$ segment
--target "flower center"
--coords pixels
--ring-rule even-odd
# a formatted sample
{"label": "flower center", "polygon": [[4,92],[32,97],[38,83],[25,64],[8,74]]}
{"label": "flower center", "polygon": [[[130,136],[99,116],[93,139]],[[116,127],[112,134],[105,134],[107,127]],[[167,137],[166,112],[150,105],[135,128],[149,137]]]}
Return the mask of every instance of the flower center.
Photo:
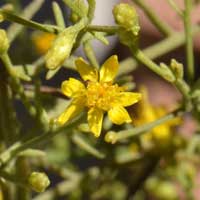
{"label": "flower center", "polygon": [[109,83],[89,82],[87,86],[87,90],[86,94],[87,98],[87,106],[90,107],[94,107],[94,106],[106,111],[110,109],[113,104],[115,103],[117,95],[122,91],[122,88],[117,85],[118,84],[112,85]]}

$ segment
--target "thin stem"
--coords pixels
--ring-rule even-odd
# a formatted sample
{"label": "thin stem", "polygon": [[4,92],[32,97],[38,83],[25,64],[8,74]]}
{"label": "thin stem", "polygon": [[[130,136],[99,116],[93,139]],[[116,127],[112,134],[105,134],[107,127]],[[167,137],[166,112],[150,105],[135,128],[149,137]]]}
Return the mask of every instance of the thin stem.
{"label": "thin stem", "polygon": [[179,109],[159,119],[152,122],[139,127],[133,128],[128,130],[120,131],[116,134],[116,141],[120,141],[131,137],[136,137],[141,134],[149,131],[153,128],[168,121],[177,117],[183,114],[183,112]]}
{"label": "thin stem", "polygon": [[[142,50],[145,55],[149,57],[149,59],[154,59],[159,57],[179,47],[185,43],[185,33],[183,32],[176,32],[172,34],[172,35],[165,39],[151,46],[146,48],[147,49]],[[133,58],[128,58],[120,62],[120,66],[123,66],[119,69],[119,73],[120,75],[122,74],[131,72],[138,64]],[[192,34],[194,35],[200,32],[200,27],[198,26],[194,26],[192,29]],[[125,71],[124,69],[125,67]]]}
{"label": "thin stem", "polygon": [[186,47],[187,65],[187,75],[190,82],[192,82],[194,78],[194,62],[193,47],[193,43],[192,30],[191,17],[192,1],[190,0],[186,0],[184,1],[185,3],[184,20],[185,33]]}
{"label": "thin stem", "polygon": [[5,10],[0,9],[0,12],[6,20],[13,22],[15,22],[22,25],[38,30],[46,32],[53,33],[57,34],[59,32],[63,30],[56,26],[46,25],[45,25],[35,22],[31,20],[28,20],[16,15],[9,12]]}
{"label": "thin stem", "polygon": [[[41,7],[44,2],[44,0],[36,0],[32,1],[28,6],[26,6],[22,12],[21,16],[24,18],[29,19],[31,19],[35,14]],[[7,31],[7,33],[10,43],[12,43],[12,42],[24,28],[25,27],[18,24],[13,24],[11,25],[10,25]]]}
{"label": "thin stem", "polygon": [[1,154],[0,155],[0,167],[4,167],[6,164],[8,162],[22,151],[28,148],[30,148],[39,144],[40,143],[48,141],[50,139],[60,133],[62,133],[63,130],[68,131],[77,126],[82,120],[83,115],[82,117],[80,117],[76,120],[70,123],[69,123],[65,126],[58,128],[55,131],[51,130],[41,135],[35,137],[24,142],[18,142],[12,145],[11,147]]}
{"label": "thin stem", "polygon": [[87,41],[83,43],[84,51],[87,57],[92,65],[93,66],[97,68],[99,68],[99,64],[96,58],[96,56],[91,44],[90,41]]}
{"label": "thin stem", "polygon": [[167,0],[170,5],[176,12],[180,17],[183,17],[183,12],[182,11],[177,5],[174,1],[175,0]]}
{"label": "thin stem", "polygon": [[96,4],[96,1],[94,0],[87,0],[89,5],[88,10],[88,23],[91,23],[94,17],[95,8]]}
{"label": "thin stem", "polygon": [[142,9],[151,21],[158,29],[163,35],[167,36],[171,35],[173,31],[172,31],[171,27],[167,26],[169,25],[164,22],[164,21],[160,19],[158,15],[156,15],[153,9],[146,4],[144,0],[131,0],[135,3],[142,8]]}
{"label": "thin stem", "polygon": [[[27,178],[29,175],[31,171],[30,172],[30,168],[27,158],[22,157],[18,157],[17,161],[16,162],[16,170],[17,174],[16,175],[18,179],[25,183],[27,182]],[[18,186],[16,191],[16,199],[19,200],[29,200],[31,196],[30,191],[29,189],[24,187]]]}
{"label": "thin stem", "polygon": [[16,179],[16,175],[15,174],[11,174],[5,171],[0,171],[0,176],[4,178],[6,180],[16,184],[17,185],[21,187],[26,187],[26,184],[17,178]]}
{"label": "thin stem", "polygon": [[77,134],[73,134],[73,135],[72,139],[74,143],[82,149],[86,151],[92,155],[100,159],[102,159],[106,156],[104,154],[100,152],[92,146],[81,136]]}
{"label": "thin stem", "polygon": [[140,62],[146,66],[151,70],[157,74],[165,79],[165,74],[164,74],[162,69],[148,57],[142,52],[144,51],[133,49],[131,49],[131,51],[134,57]]}
{"label": "thin stem", "polygon": [[22,101],[26,107],[29,112],[31,116],[35,116],[36,112],[35,108],[34,107],[29,101],[24,92],[24,89],[20,82],[21,81],[17,78],[15,76],[13,72],[13,65],[10,59],[10,58],[6,52],[5,54],[1,55],[1,58],[8,72],[11,76],[12,78],[11,83],[12,89],[20,95]]}
{"label": "thin stem", "polygon": [[106,26],[92,25],[88,25],[86,28],[87,31],[94,31],[101,32],[105,32],[112,35],[113,34],[114,34],[118,31],[118,27],[116,26]]}
{"label": "thin stem", "polygon": [[[133,55],[136,59],[147,67],[154,72],[166,80],[173,83],[181,93],[185,99],[188,99],[188,95],[189,95],[190,88],[184,80],[176,79],[172,73],[173,72],[169,73],[170,71],[170,69],[169,68],[166,72],[163,68],[160,67],[150,59],[140,50],[136,50],[132,48],[131,47],[131,51]],[[183,84],[180,84],[180,80],[181,82]]]}

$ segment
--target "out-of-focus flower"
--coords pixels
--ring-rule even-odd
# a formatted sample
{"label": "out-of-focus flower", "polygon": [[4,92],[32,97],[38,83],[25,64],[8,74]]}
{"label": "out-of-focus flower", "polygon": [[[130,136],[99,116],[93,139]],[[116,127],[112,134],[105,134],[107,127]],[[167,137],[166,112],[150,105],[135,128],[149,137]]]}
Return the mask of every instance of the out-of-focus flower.
{"label": "out-of-focus flower", "polygon": [[5,199],[3,197],[3,192],[1,188],[0,189],[0,200],[1,200]]}
{"label": "out-of-focus flower", "polygon": [[[151,105],[148,99],[148,95],[147,90],[145,87],[141,87],[140,92],[142,93],[143,97],[142,101],[139,102],[137,110],[138,112],[137,116],[133,121],[134,125],[139,126],[148,123],[152,122],[163,116],[167,113],[166,109],[163,107],[155,107]],[[180,124],[181,120],[180,118],[177,118],[170,120],[167,122],[157,126],[154,128],[149,132],[143,135],[142,136],[141,138],[144,143],[152,142],[160,146],[164,146],[168,144],[171,140],[173,132],[173,128],[178,125]]]}
{"label": "out-of-focus flower", "polygon": [[47,187],[49,186],[50,182],[49,178],[48,177],[45,173],[37,172],[32,172],[28,179],[28,182],[33,190],[37,192],[44,192]]}
{"label": "out-of-focus flower", "polygon": [[10,46],[6,31],[2,29],[0,29],[0,54],[2,54],[6,53],[9,48],[9,44]]}
{"label": "out-of-focus flower", "polygon": [[102,126],[103,116],[105,112],[108,112],[108,116],[114,124],[130,123],[132,121],[127,111],[124,107],[129,106],[137,102],[141,99],[141,93],[125,92],[124,88],[120,87],[116,84],[112,84],[117,73],[119,65],[117,56],[115,55],[108,58],[102,66],[99,72],[93,67],[87,63],[81,58],[76,59],[76,67],[80,75],[85,82],[85,84],[73,78],[68,79],[62,83],[62,90],[63,94],[71,98],[72,98],[72,103],[67,108],[57,119],[57,123],[63,124],[81,112],[85,107],[88,108],[88,113],[87,118],[90,130],[97,137],[99,137],[101,132]]}
{"label": "out-of-focus flower", "polygon": [[54,41],[55,37],[55,34],[50,33],[46,33],[42,32],[43,33],[37,33],[33,35],[32,39],[35,46],[36,50],[39,54],[44,54],[48,51],[51,46],[53,41]]}

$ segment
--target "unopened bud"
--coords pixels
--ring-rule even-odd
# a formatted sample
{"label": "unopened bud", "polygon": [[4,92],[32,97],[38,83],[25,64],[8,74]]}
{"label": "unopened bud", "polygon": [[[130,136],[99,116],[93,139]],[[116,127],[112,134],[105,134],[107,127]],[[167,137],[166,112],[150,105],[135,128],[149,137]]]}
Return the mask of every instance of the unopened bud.
{"label": "unopened bud", "polygon": [[51,47],[48,51],[45,57],[46,61],[46,67],[49,69],[55,69],[61,65],[62,65],[65,60],[65,59],[69,57],[77,36],[77,31],[74,31],[73,27],[69,27],[60,33],[54,41]]}
{"label": "unopened bud", "polygon": [[170,67],[174,73],[174,75],[178,78],[182,79],[184,74],[183,66],[184,65],[178,62],[174,59],[172,59],[171,62]]}
{"label": "unopened bud", "polygon": [[115,144],[117,141],[117,134],[115,132],[111,131],[107,133],[106,132],[105,138],[104,138],[107,143]]}
{"label": "unopened bud", "polygon": [[37,172],[32,172],[28,179],[28,182],[32,189],[37,192],[44,192],[46,188],[50,185],[50,181],[48,177],[45,173]]}
{"label": "unopened bud", "polygon": [[7,35],[5,30],[1,29],[0,30],[0,55],[6,53],[9,48],[9,43]]}
{"label": "unopened bud", "polygon": [[113,14],[115,19],[115,21],[117,24],[125,29],[127,30],[125,31],[131,31],[134,35],[138,35],[138,33],[140,29],[138,17],[137,13],[134,7],[129,5],[130,4],[123,3],[119,3],[121,4],[116,5],[113,10]]}
{"label": "unopened bud", "polygon": [[70,56],[73,46],[76,41],[77,36],[80,31],[85,27],[86,22],[86,18],[83,18],[83,19],[73,26],[71,26],[63,30],[57,37],[54,41],[51,47],[48,51],[45,57],[46,61],[46,65],[48,69],[55,69],[61,65],[62,65],[65,60],[66,59]]}
{"label": "unopened bud", "polygon": [[175,77],[172,71],[171,70],[166,64],[162,63],[161,62],[160,67],[163,71],[164,75],[163,78],[170,82],[174,82],[175,81]]}
{"label": "unopened bud", "polygon": [[[78,10],[83,14],[81,15],[87,16],[88,9],[87,8],[83,0],[74,0],[73,3],[74,7],[78,7]],[[70,16],[70,20],[74,23],[76,23],[80,20],[80,16],[76,13],[72,11]]]}

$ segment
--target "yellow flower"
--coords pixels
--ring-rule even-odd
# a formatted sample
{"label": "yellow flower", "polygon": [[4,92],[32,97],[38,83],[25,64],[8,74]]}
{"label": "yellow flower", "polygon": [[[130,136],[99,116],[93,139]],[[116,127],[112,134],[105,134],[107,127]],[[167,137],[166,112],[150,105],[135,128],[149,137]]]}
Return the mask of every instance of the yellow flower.
{"label": "yellow flower", "polygon": [[[163,116],[168,112],[165,111],[167,110],[162,107],[156,107],[152,106],[148,100],[148,95],[147,91],[145,87],[141,87],[141,89],[140,90],[143,96],[143,98],[138,105],[138,116],[135,118],[134,123],[137,126],[152,122]],[[144,142],[148,142],[153,141],[159,145],[163,145],[168,144],[172,136],[173,132],[172,128],[180,124],[181,120],[180,118],[175,118],[163,124],[157,126],[147,133],[142,136],[142,141]]]}
{"label": "yellow flower", "polygon": [[107,59],[101,68],[99,72],[93,67],[86,63],[82,58],[78,58],[75,63],[77,70],[84,81],[84,84],[78,80],[71,78],[63,82],[61,88],[63,94],[71,98],[72,98],[72,102],[67,108],[57,119],[58,123],[63,124],[74,117],[81,112],[86,107],[88,111],[87,115],[87,119],[91,132],[97,137],[99,137],[101,132],[102,126],[103,116],[106,111],[110,119],[114,124],[130,123],[132,121],[127,111],[124,107],[129,106],[137,102],[141,99],[141,93],[125,92],[123,88],[118,86],[117,84],[113,84],[113,81],[118,71],[119,64],[118,63],[118,59],[116,55],[114,55]]}
{"label": "yellow flower", "polygon": [[51,45],[55,38],[55,34],[49,33],[38,33],[34,34],[32,39],[36,49],[39,54],[44,54],[48,51],[51,46]]}

